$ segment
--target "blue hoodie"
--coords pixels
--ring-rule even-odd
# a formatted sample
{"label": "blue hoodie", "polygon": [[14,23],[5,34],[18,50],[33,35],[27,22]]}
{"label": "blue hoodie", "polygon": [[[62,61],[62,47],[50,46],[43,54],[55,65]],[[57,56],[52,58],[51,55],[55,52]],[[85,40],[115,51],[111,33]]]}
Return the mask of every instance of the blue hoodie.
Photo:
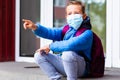
{"label": "blue hoodie", "polygon": [[[86,55],[89,60],[91,60],[91,55],[90,57],[91,53],[91,49],[92,45],[93,35],[92,31],[90,30],[91,29],[87,30],[80,35],[78,36],[74,36],[74,34],[75,34],[77,30],[76,30],[73,28],[71,26],[64,36],[64,39],[62,35],[62,31],[63,27],[61,28],[51,28],[45,27],[39,24],[35,24],[37,25],[37,29],[33,31],[36,36],[37,34],[37,36],[52,40],[54,40],[54,42],[50,44],[50,50],[54,51],[52,52],[57,52],[70,51],[74,51],[78,53],[79,55],[80,53],[78,52],[83,51],[85,55]],[[89,27],[91,27],[91,25],[86,25]],[[87,19],[86,20],[88,23]]]}

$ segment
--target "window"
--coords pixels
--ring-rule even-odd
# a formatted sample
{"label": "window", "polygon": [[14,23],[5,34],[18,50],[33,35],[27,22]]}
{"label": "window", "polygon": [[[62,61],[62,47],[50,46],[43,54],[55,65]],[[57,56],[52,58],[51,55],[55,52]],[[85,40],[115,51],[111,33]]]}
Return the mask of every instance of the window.
{"label": "window", "polygon": [[106,1],[104,0],[89,0],[85,2],[86,6],[87,11],[86,9],[88,15],[90,16],[92,26],[92,30],[100,37],[103,45],[104,51],[106,54]]}
{"label": "window", "polygon": [[19,61],[22,62],[20,61],[24,62],[22,61],[29,62],[35,62],[34,58],[33,57],[34,54],[36,50],[42,46],[49,44],[53,41],[49,40],[48,40],[41,38],[37,38],[33,33],[31,30],[24,30],[23,28],[23,24],[22,19],[29,19],[33,21],[34,23],[38,22],[42,25],[46,26],[47,27],[52,27],[53,25],[53,0],[16,0],[16,21],[14,22],[16,22],[15,26],[16,24],[15,33],[15,41],[16,39],[15,44],[15,61]]}
{"label": "window", "polygon": [[24,30],[23,28],[23,24],[22,19],[28,19],[33,21],[34,23],[39,22],[40,22],[40,0],[20,0],[20,56],[25,57],[33,57],[35,50],[37,50],[40,46],[40,40],[37,38],[36,37],[32,32],[31,30]]}
{"label": "window", "polygon": [[66,3],[66,0],[54,0],[54,5],[57,7],[65,7]]}
{"label": "window", "polygon": [[[54,0],[54,21],[53,26],[56,27],[60,27],[64,25],[65,23],[65,8],[67,1],[68,0],[62,0],[64,1],[60,0]],[[64,7],[62,3],[62,2],[64,2]],[[60,3],[61,1],[61,5]],[[58,6],[58,4],[59,4],[59,5]],[[62,7],[61,8],[61,6],[62,6]]]}

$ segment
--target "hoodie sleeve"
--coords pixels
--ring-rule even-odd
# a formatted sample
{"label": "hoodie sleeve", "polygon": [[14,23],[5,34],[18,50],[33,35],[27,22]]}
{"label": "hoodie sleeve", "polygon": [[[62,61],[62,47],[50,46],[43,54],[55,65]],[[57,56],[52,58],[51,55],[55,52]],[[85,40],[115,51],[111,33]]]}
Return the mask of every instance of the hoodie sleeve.
{"label": "hoodie sleeve", "polygon": [[86,30],[85,32],[80,35],[76,37],[70,38],[69,40],[59,41],[54,42],[50,44],[50,49],[55,52],[71,51],[79,51],[84,50],[90,47],[91,47],[93,38],[93,34],[91,30]]}
{"label": "hoodie sleeve", "polygon": [[60,41],[62,38],[62,28],[51,28],[45,27],[39,24],[36,24],[37,28],[37,29],[32,32],[36,35],[36,36],[48,39],[56,41]]}

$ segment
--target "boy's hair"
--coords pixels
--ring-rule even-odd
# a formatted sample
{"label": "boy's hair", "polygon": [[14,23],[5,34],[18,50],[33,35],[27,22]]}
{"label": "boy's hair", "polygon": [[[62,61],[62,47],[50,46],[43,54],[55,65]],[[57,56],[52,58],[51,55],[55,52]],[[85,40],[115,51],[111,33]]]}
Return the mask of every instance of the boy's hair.
{"label": "boy's hair", "polygon": [[80,5],[82,9],[83,15],[85,12],[85,5],[80,1],[70,1],[67,5],[67,6],[72,5]]}

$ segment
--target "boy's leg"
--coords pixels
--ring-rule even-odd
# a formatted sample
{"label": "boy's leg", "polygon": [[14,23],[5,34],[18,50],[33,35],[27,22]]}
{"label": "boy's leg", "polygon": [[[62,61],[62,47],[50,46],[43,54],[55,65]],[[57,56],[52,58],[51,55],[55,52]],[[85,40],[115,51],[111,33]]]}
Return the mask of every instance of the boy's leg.
{"label": "boy's leg", "polygon": [[67,80],[77,80],[77,77],[79,77],[83,75],[85,70],[85,64],[86,66],[85,61],[83,57],[81,57],[74,52],[72,51],[65,51],[67,52],[63,52],[62,55],[63,63],[65,71],[67,76]]}
{"label": "boy's leg", "polygon": [[58,56],[54,54],[48,53],[50,54],[47,54],[43,53],[42,55],[39,53],[35,53],[34,57],[36,62],[40,67],[48,76],[51,80],[59,80],[61,78],[61,74],[65,75],[65,73],[62,62],[61,57]]}

